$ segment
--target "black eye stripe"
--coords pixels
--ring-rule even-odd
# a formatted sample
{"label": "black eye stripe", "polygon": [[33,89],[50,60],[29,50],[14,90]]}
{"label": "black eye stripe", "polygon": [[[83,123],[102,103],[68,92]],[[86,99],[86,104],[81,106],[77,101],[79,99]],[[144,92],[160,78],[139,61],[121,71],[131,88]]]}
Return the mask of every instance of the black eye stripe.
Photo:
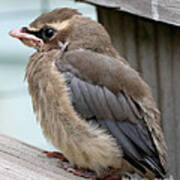
{"label": "black eye stripe", "polygon": [[21,29],[27,33],[34,35],[37,37],[42,39],[43,38],[42,35],[42,30],[36,31],[32,31],[27,28],[28,27],[24,27]]}
{"label": "black eye stripe", "polygon": [[[26,27],[24,27],[21,29],[27,33],[34,35],[39,38],[43,40],[43,41],[47,41],[49,39],[54,35],[55,31],[53,28],[47,28],[47,27],[42,29],[38,31],[34,31],[30,30]],[[47,32],[50,30],[51,30],[51,33]]]}
{"label": "black eye stripe", "polygon": [[34,35],[39,38],[42,39],[43,39],[43,31],[41,30],[39,31],[34,32]]}

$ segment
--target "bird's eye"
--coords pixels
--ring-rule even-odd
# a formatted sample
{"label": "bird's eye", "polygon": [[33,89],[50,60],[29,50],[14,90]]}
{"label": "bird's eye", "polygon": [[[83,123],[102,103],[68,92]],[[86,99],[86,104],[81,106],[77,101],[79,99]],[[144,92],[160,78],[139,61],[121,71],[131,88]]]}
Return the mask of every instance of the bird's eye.
{"label": "bird's eye", "polygon": [[55,31],[53,28],[48,28],[44,30],[43,35],[44,33],[44,38],[49,39],[54,35]]}

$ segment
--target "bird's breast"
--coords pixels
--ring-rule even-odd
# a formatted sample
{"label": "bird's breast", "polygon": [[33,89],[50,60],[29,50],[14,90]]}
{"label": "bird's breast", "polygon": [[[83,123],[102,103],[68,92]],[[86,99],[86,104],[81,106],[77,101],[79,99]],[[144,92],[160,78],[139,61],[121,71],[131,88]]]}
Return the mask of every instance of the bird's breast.
{"label": "bird's breast", "polygon": [[71,126],[71,122],[76,115],[72,108],[69,100],[69,96],[67,92],[67,89],[64,78],[64,75],[58,71],[55,65],[55,59],[52,59],[52,51],[50,54],[45,52],[43,53],[37,53],[32,56],[29,63],[27,67],[26,75],[27,81],[28,79],[29,90],[32,100],[34,112],[36,113],[37,119],[39,121],[45,135],[49,140],[54,141],[53,144],[63,147],[67,143],[62,141],[67,141],[66,138],[70,135],[66,134],[73,131]]}

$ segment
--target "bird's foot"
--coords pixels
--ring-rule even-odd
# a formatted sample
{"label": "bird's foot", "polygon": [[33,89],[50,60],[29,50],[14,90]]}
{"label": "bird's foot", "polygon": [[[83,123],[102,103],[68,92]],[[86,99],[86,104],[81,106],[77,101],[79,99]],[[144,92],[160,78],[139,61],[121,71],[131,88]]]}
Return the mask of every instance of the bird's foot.
{"label": "bird's foot", "polygon": [[[94,180],[120,180],[122,179],[122,175],[121,174],[117,174],[117,169],[111,168],[110,168],[105,171],[104,172],[101,176],[97,176],[97,175],[94,171],[88,170],[81,168],[72,168],[71,166],[65,165],[64,164],[63,169],[71,173],[76,176],[87,178]],[[114,174],[115,172],[116,174]]]}
{"label": "bird's foot", "polygon": [[121,180],[122,178],[122,174],[120,173],[119,175],[119,170],[115,168],[107,168],[109,169],[105,170],[99,178],[97,176],[96,180]]}
{"label": "bird's foot", "polygon": [[63,162],[62,167],[63,169],[71,173],[76,176],[77,176],[94,180],[121,180],[122,178],[122,174],[117,174],[117,172],[118,170],[114,168],[109,168],[103,172],[104,173],[100,176],[96,176],[98,175],[93,171],[81,168],[73,168],[70,164],[69,166],[69,161],[67,159],[62,153],[58,152],[52,152],[44,151],[44,152],[47,156],[48,157],[58,158],[59,159]]}
{"label": "bird's foot", "polygon": [[47,156],[48,157],[58,158],[59,159],[63,162],[65,163],[61,164],[63,169],[71,173],[76,176],[87,178],[94,179],[96,177],[96,173],[92,171],[81,168],[74,168],[69,165],[69,161],[67,159],[62,153],[58,152],[52,152],[44,151],[44,152]]}
{"label": "bird's foot", "polygon": [[67,159],[62,153],[58,152],[52,152],[44,151],[44,152],[47,156],[48,157],[58,158],[59,159],[64,162],[69,162]]}
{"label": "bird's foot", "polygon": [[73,175],[85,178],[87,178],[91,179],[96,180],[97,176],[95,172],[81,168],[72,168],[71,166],[65,165],[63,167],[64,171],[65,170],[73,174]]}
{"label": "bird's foot", "polygon": [[102,178],[98,178],[98,177],[95,179],[91,179],[94,180],[122,180],[122,176],[120,175],[109,175],[109,176]]}

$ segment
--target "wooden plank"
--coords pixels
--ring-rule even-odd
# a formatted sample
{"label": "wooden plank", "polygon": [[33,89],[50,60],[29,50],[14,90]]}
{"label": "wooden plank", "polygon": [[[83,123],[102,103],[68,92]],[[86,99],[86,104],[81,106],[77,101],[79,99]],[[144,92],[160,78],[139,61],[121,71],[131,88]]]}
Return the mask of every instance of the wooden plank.
{"label": "wooden plank", "polygon": [[173,59],[172,66],[173,71],[172,74],[173,89],[174,101],[174,119],[171,119],[171,121],[175,120],[175,128],[173,129],[171,129],[171,131],[175,131],[176,135],[175,139],[176,139],[175,145],[177,145],[174,147],[175,151],[174,152],[176,160],[174,161],[176,164],[176,176],[178,180],[180,177],[180,169],[179,171],[180,165],[180,157],[179,153],[180,147],[180,110],[180,82],[179,84],[180,76],[180,38],[180,29],[173,29],[172,33],[173,37],[172,42]]}
{"label": "wooden plank", "polygon": [[180,1],[178,0],[131,0],[84,0],[75,0],[78,1],[90,3],[95,5],[100,6],[111,8],[113,8],[119,11],[127,12],[132,14],[147,18],[152,19],[156,21],[164,22],[170,24],[178,26],[180,26]]}
{"label": "wooden plank", "polygon": [[[124,18],[123,29],[124,27],[124,39],[121,39],[125,41],[124,44],[124,48],[126,53],[124,57],[125,57],[132,67],[136,69],[139,72],[141,72],[141,68],[139,64],[139,56],[138,36],[137,19],[136,17],[129,15],[123,15],[125,16]],[[123,28],[122,27],[118,27],[121,28]],[[122,14],[124,14],[123,12]]]}
{"label": "wooden plank", "polygon": [[94,0],[76,0],[74,1],[81,2],[88,2],[88,3],[97,5],[110,8],[119,8],[119,4],[120,6],[119,1],[120,0],[113,0],[109,1],[105,0],[99,0],[95,2]]}
{"label": "wooden plank", "polygon": [[76,177],[69,173],[64,171],[61,167],[62,167],[62,163],[58,159],[46,157],[42,150],[19,141],[9,137],[2,135],[0,135],[0,179],[3,180],[38,180],[36,179],[43,180],[80,180],[84,178]]}
{"label": "wooden plank", "polygon": [[138,25],[137,29],[139,33],[138,32],[139,57],[141,60],[141,74],[144,80],[149,84],[150,84],[153,94],[153,96],[158,104],[158,97],[157,78],[157,71],[156,64],[157,58],[156,60],[156,55],[155,42],[156,44],[155,34],[154,25],[152,21],[144,21],[140,19],[137,21]]}
{"label": "wooden plank", "polygon": [[172,28],[166,26],[162,24],[160,24],[157,29],[158,43],[159,64],[160,64],[159,68],[160,83],[161,89],[160,87],[161,103],[161,110],[162,114],[164,131],[166,136],[166,140],[168,147],[168,154],[169,154],[168,158],[170,174],[173,174],[175,179],[179,179],[180,177],[177,176],[177,163],[178,157],[177,159],[178,154],[176,154],[176,146],[178,139],[176,136],[177,131],[176,124],[176,115],[174,111],[174,106],[175,106],[174,102],[176,97],[175,96],[174,91],[174,87],[172,87],[177,85],[173,83],[173,70],[174,72],[173,63],[173,42],[172,44],[173,38],[172,40],[173,33]]}
{"label": "wooden plank", "polygon": [[[110,32],[113,44],[123,57],[124,56],[126,55],[125,48],[125,44],[124,46],[125,40],[121,41],[120,42],[120,38],[121,40],[125,37],[124,34],[123,21],[124,23],[123,18],[123,17],[122,15],[120,19],[119,17],[119,13],[115,11],[111,11],[113,12],[109,12],[111,13],[107,15],[109,16],[105,16],[105,19],[109,20],[107,22],[108,26],[110,29],[111,30],[107,30]],[[118,22],[117,26],[114,26],[114,23],[117,22],[118,20]]]}

